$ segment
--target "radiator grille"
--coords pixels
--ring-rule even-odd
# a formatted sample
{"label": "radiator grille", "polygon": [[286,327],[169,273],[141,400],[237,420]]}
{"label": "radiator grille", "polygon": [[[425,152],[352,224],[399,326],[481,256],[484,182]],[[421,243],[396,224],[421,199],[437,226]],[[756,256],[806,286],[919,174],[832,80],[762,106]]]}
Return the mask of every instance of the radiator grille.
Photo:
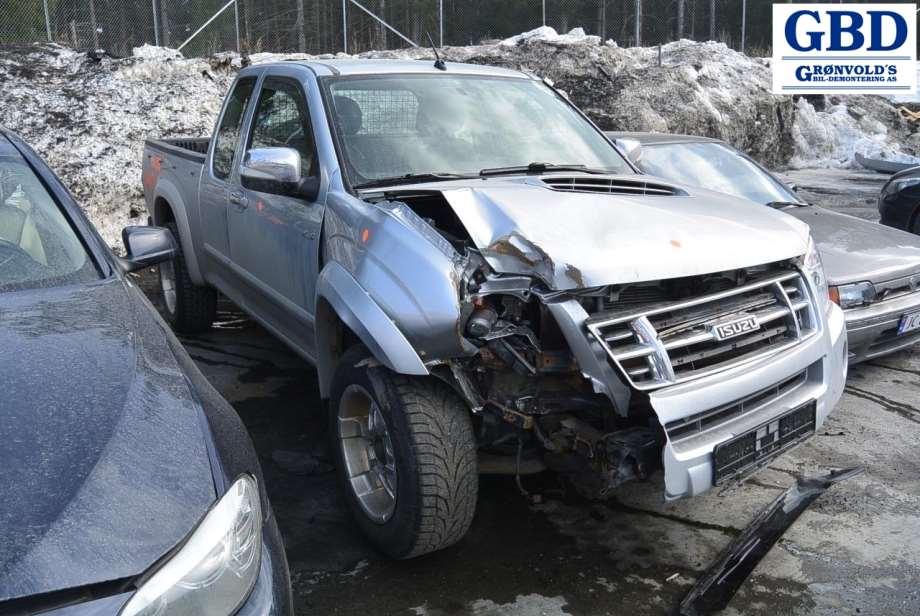
{"label": "radiator grille", "polygon": [[543,183],[553,190],[569,192],[576,192],[631,195],[646,195],[669,196],[686,195],[687,193],[673,186],[658,182],[617,178],[581,175],[579,176],[551,176],[542,178]]}
{"label": "radiator grille", "polygon": [[[606,311],[591,316],[587,322],[588,329],[628,380],[638,389],[651,389],[702,377],[786,349],[817,332],[817,322],[806,283],[797,271],[775,269],[772,273],[739,287],[676,302],[661,302]],[[717,330],[719,326],[742,321],[756,323],[745,332],[727,337]]]}

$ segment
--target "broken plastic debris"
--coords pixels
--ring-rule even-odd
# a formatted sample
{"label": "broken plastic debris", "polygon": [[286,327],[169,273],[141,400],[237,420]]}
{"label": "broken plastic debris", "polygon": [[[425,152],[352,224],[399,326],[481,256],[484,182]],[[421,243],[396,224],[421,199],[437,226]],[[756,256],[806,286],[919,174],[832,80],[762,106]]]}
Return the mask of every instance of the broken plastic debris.
{"label": "broken plastic debris", "polygon": [[864,468],[859,466],[830,473],[824,476],[801,478],[757,515],[743,532],[732,541],[715,562],[697,581],[680,604],[679,615],[684,616],[695,616],[713,613],[724,609],[740,587],[761,560],[809,505],[819,498],[829,487],[843,480],[851,478],[864,472]]}

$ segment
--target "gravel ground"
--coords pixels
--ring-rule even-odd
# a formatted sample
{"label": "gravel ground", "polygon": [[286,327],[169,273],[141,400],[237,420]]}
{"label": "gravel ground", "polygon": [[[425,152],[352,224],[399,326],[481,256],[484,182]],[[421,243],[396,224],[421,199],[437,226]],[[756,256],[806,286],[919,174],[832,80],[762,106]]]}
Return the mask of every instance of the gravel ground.
{"label": "gravel ground", "polygon": [[[477,517],[468,538],[449,550],[408,562],[388,562],[366,544],[348,517],[328,466],[322,427],[324,411],[313,370],[231,306],[224,303],[220,323],[205,335],[183,341],[206,375],[238,410],[252,433],[264,467],[271,499],[287,544],[297,610],[302,614],[540,615],[667,614],[721,550],[759,510],[801,475],[858,464],[866,465],[867,473],[833,488],[802,515],[760,565],[730,605],[727,614],[920,614],[920,518],[920,458],[915,451],[920,438],[920,351],[903,352],[853,368],[844,397],[817,436],[738,487],[671,504],[661,502],[662,478],[626,486],[604,505],[563,499],[551,475],[524,479],[527,489],[544,496],[543,504],[533,505],[519,495],[512,478],[483,477]],[[849,171],[799,171],[787,175],[811,201],[871,219],[874,214],[874,198],[883,176]]]}

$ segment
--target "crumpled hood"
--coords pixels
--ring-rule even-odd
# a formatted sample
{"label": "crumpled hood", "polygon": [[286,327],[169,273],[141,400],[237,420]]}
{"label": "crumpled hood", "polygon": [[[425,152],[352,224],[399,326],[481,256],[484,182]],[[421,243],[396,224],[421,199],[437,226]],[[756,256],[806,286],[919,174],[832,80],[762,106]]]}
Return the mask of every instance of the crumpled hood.
{"label": "crumpled hood", "polygon": [[200,413],[167,345],[161,324],[144,308],[139,297],[118,279],[87,286],[0,294],[0,469],[0,601],[140,575],[189,533],[214,500],[215,492]]}
{"label": "crumpled hood", "polygon": [[557,290],[697,275],[773,262],[802,255],[807,249],[808,227],[777,211],[731,196],[695,188],[684,188],[689,195],[653,196],[564,192],[548,189],[538,178],[489,180],[463,186],[428,185],[440,189],[492,267],[500,272],[535,274]]}
{"label": "crumpled hood", "polygon": [[830,283],[835,285],[861,281],[881,282],[920,272],[920,238],[910,233],[851,216],[831,211],[815,206],[785,208],[784,212],[808,224],[821,256]]}

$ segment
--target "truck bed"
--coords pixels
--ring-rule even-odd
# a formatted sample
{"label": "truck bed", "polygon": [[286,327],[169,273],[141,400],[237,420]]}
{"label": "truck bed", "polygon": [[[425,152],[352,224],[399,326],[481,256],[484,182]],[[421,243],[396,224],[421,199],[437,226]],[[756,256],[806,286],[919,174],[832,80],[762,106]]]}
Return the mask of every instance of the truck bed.
{"label": "truck bed", "polygon": [[150,150],[158,150],[166,154],[171,155],[178,156],[185,159],[203,164],[205,160],[211,139],[210,137],[202,137],[200,138],[180,138],[149,140],[145,141],[145,149]]}

